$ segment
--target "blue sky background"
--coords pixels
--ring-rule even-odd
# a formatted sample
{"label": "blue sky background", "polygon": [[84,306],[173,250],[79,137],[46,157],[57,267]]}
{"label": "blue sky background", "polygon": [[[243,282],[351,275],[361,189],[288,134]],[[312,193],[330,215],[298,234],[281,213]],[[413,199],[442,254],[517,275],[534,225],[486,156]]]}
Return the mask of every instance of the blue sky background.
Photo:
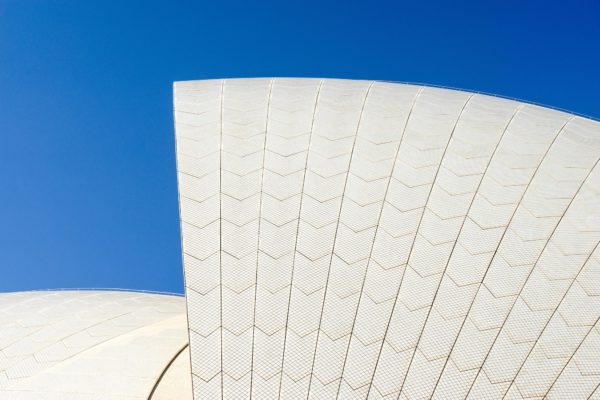
{"label": "blue sky background", "polygon": [[358,78],[418,82],[489,92],[555,106],[600,118],[600,0],[546,1],[341,1],[313,0],[266,2],[238,1],[100,1],[0,0],[0,291],[69,287],[112,287],[182,292],[182,281],[171,97],[172,81],[223,77],[296,76]]}

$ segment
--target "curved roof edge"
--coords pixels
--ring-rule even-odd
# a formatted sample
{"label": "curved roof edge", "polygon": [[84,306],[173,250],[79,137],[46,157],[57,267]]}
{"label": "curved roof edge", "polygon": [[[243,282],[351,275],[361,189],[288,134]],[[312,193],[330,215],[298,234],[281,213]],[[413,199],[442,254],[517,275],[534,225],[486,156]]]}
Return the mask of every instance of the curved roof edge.
{"label": "curved roof edge", "polygon": [[174,84],[181,82],[206,81],[211,80],[246,79],[268,79],[272,78],[291,79],[326,79],[352,81],[371,81],[376,82],[400,84],[427,87],[451,90],[483,95],[502,99],[516,101],[525,104],[537,106],[565,113],[579,117],[589,119],[596,122],[600,122],[600,116],[597,117],[559,107],[520,98],[483,91],[450,86],[419,82],[405,81],[398,81],[382,79],[366,79],[344,78],[317,76],[312,77],[310,76],[297,77],[291,76],[256,76],[254,77],[227,77],[203,79],[195,79],[174,81]]}
{"label": "curved roof edge", "polygon": [[115,288],[48,288],[46,289],[39,289],[21,290],[4,292],[0,292],[0,294],[18,293],[37,292],[54,292],[77,291],[89,291],[112,292],[142,293],[147,294],[165,295],[180,297],[185,297],[185,293],[178,293],[158,291],[147,290],[137,289]]}

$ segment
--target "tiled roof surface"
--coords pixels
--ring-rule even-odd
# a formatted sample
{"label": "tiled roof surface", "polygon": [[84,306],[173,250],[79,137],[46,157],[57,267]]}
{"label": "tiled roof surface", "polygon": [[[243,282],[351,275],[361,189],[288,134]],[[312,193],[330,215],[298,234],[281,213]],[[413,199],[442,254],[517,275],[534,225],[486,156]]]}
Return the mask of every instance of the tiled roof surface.
{"label": "tiled roof surface", "polygon": [[[147,399],[174,357],[188,345],[184,299],[180,297],[131,292],[97,291],[41,291],[41,292],[0,293],[0,400],[100,400],[115,399],[128,400]],[[180,385],[177,400],[191,399],[191,387]],[[184,378],[190,377],[188,364]]]}
{"label": "tiled roof surface", "polygon": [[381,82],[307,79],[231,79],[175,83],[174,96],[179,191],[194,392],[196,399],[330,399],[519,398],[582,399],[600,395],[600,248],[600,123],[534,105],[461,91]]}

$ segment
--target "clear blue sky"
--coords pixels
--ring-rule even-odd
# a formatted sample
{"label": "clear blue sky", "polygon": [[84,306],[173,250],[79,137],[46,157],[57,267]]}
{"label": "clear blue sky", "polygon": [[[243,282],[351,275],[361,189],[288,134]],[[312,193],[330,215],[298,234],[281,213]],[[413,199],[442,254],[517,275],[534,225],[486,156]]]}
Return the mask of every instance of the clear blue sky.
{"label": "clear blue sky", "polygon": [[114,287],[182,292],[182,281],[171,98],[172,81],[224,77],[291,76],[358,78],[419,82],[489,92],[555,106],[600,118],[600,1],[400,1],[213,1],[100,1],[0,0],[0,291],[66,287]]}

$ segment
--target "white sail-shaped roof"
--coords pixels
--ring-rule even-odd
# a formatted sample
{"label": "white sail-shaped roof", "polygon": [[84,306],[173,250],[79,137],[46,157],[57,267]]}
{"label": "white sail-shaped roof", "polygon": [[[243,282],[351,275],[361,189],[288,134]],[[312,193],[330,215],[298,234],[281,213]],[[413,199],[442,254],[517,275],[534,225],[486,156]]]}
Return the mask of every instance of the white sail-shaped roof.
{"label": "white sail-shaped roof", "polygon": [[180,211],[194,392],[196,399],[331,399],[518,398],[581,399],[600,395],[600,174],[600,123],[547,108],[478,94],[421,86],[365,81],[278,78],[193,81],[175,83],[174,96]]}
{"label": "white sail-shaped roof", "polygon": [[[145,293],[105,291],[49,291],[6,293],[0,294],[0,400],[191,400],[192,395],[184,298],[180,297]],[[183,354],[188,357],[182,362]]]}

